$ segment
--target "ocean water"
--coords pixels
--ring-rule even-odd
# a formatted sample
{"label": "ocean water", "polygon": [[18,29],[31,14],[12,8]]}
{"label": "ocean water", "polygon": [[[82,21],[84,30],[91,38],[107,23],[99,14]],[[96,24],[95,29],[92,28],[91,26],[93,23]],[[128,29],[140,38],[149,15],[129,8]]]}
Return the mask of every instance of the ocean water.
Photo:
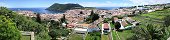
{"label": "ocean water", "polygon": [[[63,13],[65,12],[58,11],[54,11],[44,10],[47,8],[8,8],[13,11],[20,11],[20,10],[24,11],[22,10],[27,11],[32,11],[38,13],[45,13],[52,14]],[[98,9],[106,10],[110,10],[115,9],[120,7],[95,7]]]}
{"label": "ocean water", "polygon": [[57,13],[55,14],[60,13],[64,13],[60,11],[54,11],[44,10],[47,8],[7,8],[13,11],[21,11],[19,10],[26,11],[32,11],[38,13],[45,13],[54,14]]}

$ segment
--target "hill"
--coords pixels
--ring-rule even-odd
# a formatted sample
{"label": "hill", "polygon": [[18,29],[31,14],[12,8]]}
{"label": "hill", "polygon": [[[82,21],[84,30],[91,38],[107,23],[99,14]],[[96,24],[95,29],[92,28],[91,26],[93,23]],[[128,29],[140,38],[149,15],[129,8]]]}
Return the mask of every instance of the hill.
{"label": "hill", "polygon": [[48,8],[45,10],[57,11],[61,10],[59,11],[66,10],[67,10],[79,8],[83,8],[84,7],[78,4],[74,4],[68,3],[70,4],[63,4],[55,3]]}
{"label": "hill", "polygon": [[[11,37],[10,37],[10,36],[5,37],[9,40],[11,40],[7,38],[13,38],[12,37],[17,38],[17,37],[14,37],[19,35],[17,35],[11,34],[13,33],[17,34],[14,32],[25,31],[30,31],[35,33],[35,40],[40,40],[44,39],[45,40],[49,40],[50,39],[48,33],[47,29],[46,28],[46,24],[37,22],[36,19],[36,18],[27,17],[27,16],[20,15],[17,13],[10,10],[5,7],[0,7],[0,18],[1,20],[0,21],[1,25],[0,26],[1,29],[0,30],[3,29],[3,30],[6,28],[4,26],[6,26],[7,29],[8,27],[7,31],[3,31],[2,30],[0,34],[1,37],[0,39],[1,40],[1,39],[3,36],[1,36],[2,35],[15,35]],[[7,32],[10,34],[4,34],[2,33],[6,33]],[[5,28],[1,28],[2,27],[4,27]],[[21,38],[23,37],[18,37],[20,38]],[[15,40],[14,38],[13,40]],[[15,39],[17,40],[19,39]],[[16,31],[17,30],[19,31]]]}
{"label": "hill", "polygon": [[169,13],[170,9],[162,9],[164,10],[159,10],[145,14],[139,15],[132,18],[138,21],[142,21],[140,22],[145,25],[147,23],[153,24],[151,23],[153,23],[157,25],[165,25],[166,22],[165,21],[169,18],[165,18],[169,16],[170,16],[170,11]]}

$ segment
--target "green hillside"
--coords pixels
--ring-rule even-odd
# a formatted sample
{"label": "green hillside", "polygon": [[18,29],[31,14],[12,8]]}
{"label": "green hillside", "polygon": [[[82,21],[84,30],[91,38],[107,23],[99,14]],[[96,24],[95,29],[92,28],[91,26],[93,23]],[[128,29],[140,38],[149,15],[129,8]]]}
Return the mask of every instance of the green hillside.
{"label": "green hillside", "polygon": [[142,24],[151,23],[149,24],[153,23],[156,24],[161,25],[165,23],[164,21],[169,18],[165,18],[165,17],[170,16],[170,9],[163,9],[165,10],[160,10],[152,12],[145,14],[139,15],[132,18],[134,19],[141,22]]}
{"label": "green hillside", "polygon": [[66,10],[78,8],[82,8],[84,7],[78,4],[62,4],[56,3],[52,5],[48,8],[46,9],[49,10],[55,11],[60,10]]}
{"label": "green hillside", "polygon": [[133,17],[132,18],[138,21],[140,21],[140,25],[139,25],[136,27],[132,29],[133,36],[127,39],[128,40],[167,40],[168,37],[169,39],[170,33],[170,28],[169,30],[170,26],[170,9],[162,9],[164,10],[159,10],[145,14],[138,15]]}
{"label": "green hillside", "polygon": [[[20,15],[14,12],[13,12],[11,10],[9,10],[6,7],[0,7],[0,17],[3,17],[3,18],[0,18],[0,20],[2,20],[2,21],[7,21],[8,22],[3,24],[3,23],[1,23],[2,24],[2,26],[0,25],[0,27],[5,27],[6,26],[6,27],[11,27],[10,29],[6,29],[6,30],[9,30],[7,32],[11,30],[11,31],[14,31],[14,32],[19,32],[19,31],[31,31],[35,33],[35,38],[36,40],[49,40],[50,38],[49,38],[48,32],[47,32],[46,25],[40,23],[39,22],[35,21],[36,18],[27,17],[22,15]],[[4,30],[4,28],[0,28],[3,29],[0,31],[1,32],[0,35],[9,35],[8,37],[5,37],[8,38],[9,37],[10,38],[14,37],[14,38],[19,38],[15,36],[19,36],[16,33],[15,34],[12,34],[13,32],[11,32],[8,34],[8,33],[6,33],[6,31],[1,31]],[[7,18],[7,19],[2,20],[3,18]],[[6,34],[3,34],[3,32],[5,32]],[[15,31],[15,30],[19,30],[19,31]],[[11,35],[12,37],[9,37]],[[19,39],[16,39],[16,40],[19,40]],[[12,27],[14,28],[12,29]],[[20,33],[19,35],[21,35]],[[12,35],[14,35],[13,37]],[[2,36],[0,36],[0,37],[2,37]],[[20,39],[21,37],[19,37]],[[15,39],[12,39],[15,40]],[[0,39],[1,40],[1,38]],[[11,22],[11,23],[10,22]],[[9,25],[8,25],[9,24]],[[3,39],[2,39],[3,40]],[[5,40],[5,39],[4,40]]]}

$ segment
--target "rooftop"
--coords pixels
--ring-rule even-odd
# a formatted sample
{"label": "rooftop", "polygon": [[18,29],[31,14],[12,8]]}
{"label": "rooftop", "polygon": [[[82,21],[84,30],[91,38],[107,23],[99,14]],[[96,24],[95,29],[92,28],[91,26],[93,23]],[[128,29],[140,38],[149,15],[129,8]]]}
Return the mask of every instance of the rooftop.
{"label": "rooftop", "polygon": [[104,23],[104,29],[108,29],[109,27],[108,23]]}

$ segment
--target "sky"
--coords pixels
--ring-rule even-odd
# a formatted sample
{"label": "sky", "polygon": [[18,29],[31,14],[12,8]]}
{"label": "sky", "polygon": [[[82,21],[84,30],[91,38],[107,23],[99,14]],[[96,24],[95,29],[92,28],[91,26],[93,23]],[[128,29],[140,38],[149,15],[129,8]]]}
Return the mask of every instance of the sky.
{"label": "sky", "polygon": [[0,0],[0,6],[4,6],[10,8],[28,8],[43,7],[48,7],[53,4],[56,3],[66,4],[69,3],[77,3],[85,7],[126,7],[131,6],[144,5],[153,4],[157,4],[170,3],[170,0]]}

